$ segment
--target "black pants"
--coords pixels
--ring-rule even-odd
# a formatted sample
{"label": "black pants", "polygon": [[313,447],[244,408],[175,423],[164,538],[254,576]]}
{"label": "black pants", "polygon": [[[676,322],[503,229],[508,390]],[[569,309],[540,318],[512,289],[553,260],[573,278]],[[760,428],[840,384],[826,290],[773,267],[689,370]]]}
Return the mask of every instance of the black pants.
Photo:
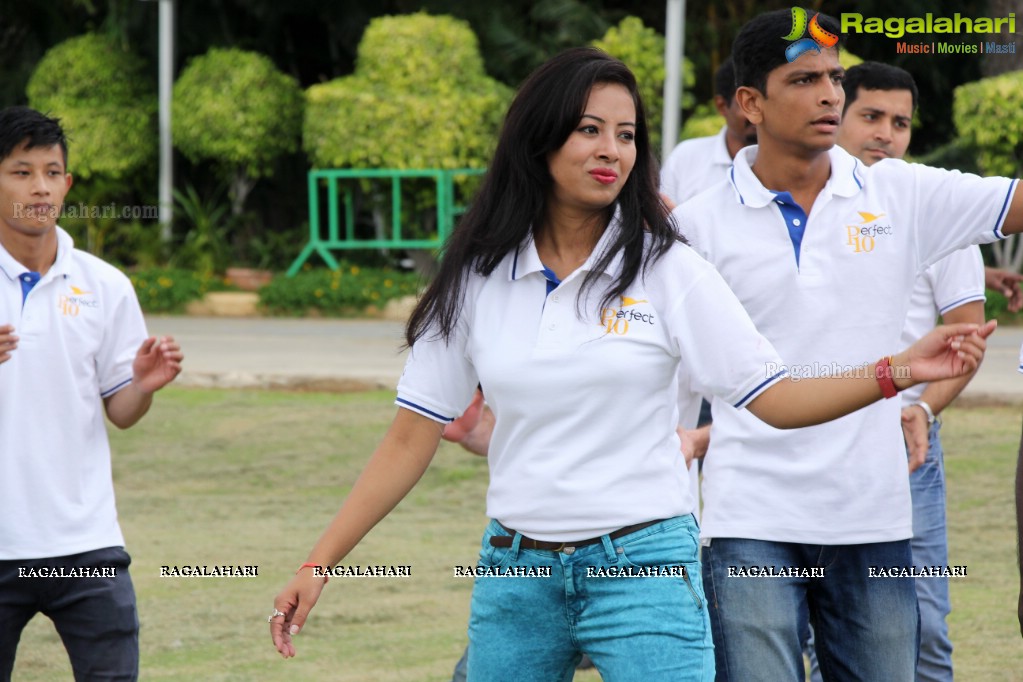
{"label": "black pants", "polygon": [[[41,612],[52,620],[68,652],[76,682],[120,682],[137,680],[139,661],[139,624],[134,591],[128,570],[130,556],[120,547],[111,547],[74,555],[40,559],[0,561],[0,682],[10,682],[17,647],[22,630],[35,614]],[[77,577],[52,577],[62,571],[65,576],[74,571]]]}

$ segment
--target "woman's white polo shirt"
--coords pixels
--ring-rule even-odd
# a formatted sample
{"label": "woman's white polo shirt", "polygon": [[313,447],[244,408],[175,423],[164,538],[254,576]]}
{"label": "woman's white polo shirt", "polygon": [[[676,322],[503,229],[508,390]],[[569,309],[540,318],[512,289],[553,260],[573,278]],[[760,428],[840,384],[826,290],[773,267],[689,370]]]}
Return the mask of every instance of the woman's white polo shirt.
{"label": "woman's white polo shirt", "polygon": [[492,477],[487,497],[487,514],[530,537],[543,540],[566,541],[597,536],[631,524],[688,513],[694,509],[677,434],[678,363],[682,362],[696,392],[717,396],[740,408],[783,375],[776,352],[757,330],[715,270],[684,245],[678,243],[620,298],[599,310],[603,290],[620,267],[620,257],[601,275],[597,287],[577,302],[581,281],[620,226],[614,221],[586,263],[547,294],[548,280],[531,239],[506,256],[489,277],[469,275],[462,313],[448,343],[424,338],[414,345],[398,388],[397,404],[444,423],[461,414],[478,382],[497,418],[488,457]]}

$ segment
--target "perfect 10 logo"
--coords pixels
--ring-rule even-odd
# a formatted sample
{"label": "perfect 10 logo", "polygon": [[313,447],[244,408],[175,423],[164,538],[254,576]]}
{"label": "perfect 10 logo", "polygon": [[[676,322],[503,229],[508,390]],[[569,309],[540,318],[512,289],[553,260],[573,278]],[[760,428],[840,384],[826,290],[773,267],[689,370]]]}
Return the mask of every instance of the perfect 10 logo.
{"label": "perfect 10 logo", "polygon": [[[815,13],[808,23],[806,10],[801,7],[793,7],[791,11],[792,17],[792,27],[790,33],[782,38],[793,43],[785,49],[786,60],[790,63],[806,52],[813,51],[819,55],[823,48],[833,48],[838,42],[839,36],[823,29],[818,22],[819,13]],[[803,37],[808,32],[810,37]]]}

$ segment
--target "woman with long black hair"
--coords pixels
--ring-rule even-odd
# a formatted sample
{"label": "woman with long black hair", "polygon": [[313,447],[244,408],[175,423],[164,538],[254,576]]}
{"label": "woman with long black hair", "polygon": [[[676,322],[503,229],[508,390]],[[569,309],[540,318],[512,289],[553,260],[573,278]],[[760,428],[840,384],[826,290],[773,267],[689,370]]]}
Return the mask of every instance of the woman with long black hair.
{"label": "woman with long black hair", "polygon": [[336,516],[296,575],[275,600],[270,632],[281,655],[294,656],[293,636],[303,625],[325,582],[317,568],[333,566],[408,493],[425,471],[437,447],[443,426],[460,415],[480,384],[496,419],[488,456],[491,475],[479,565],[483,574],[524,577],[477,577],[472,598],[468,676],[473,682],[570,680],[580,654],[588,654],[606,681],[713,680],[714,660],[708,616],[698,563],[698,534],[676,427],[680,374],[698,394],[719,396],[782,429],[831,420],[916,382],[964,372],[976,365],[985,344],[975,326],[946,327],[902,354],[863,367],[860,377],[794,380],[714,269],[685,246],[657,192],[657,171],[635,78],[624,64],[593,48],[563,52],[537,69],[524,83],[511,106],[483,186],[446,247],[442,266],[406,325],[410,356],[397,390],[398,415]]}

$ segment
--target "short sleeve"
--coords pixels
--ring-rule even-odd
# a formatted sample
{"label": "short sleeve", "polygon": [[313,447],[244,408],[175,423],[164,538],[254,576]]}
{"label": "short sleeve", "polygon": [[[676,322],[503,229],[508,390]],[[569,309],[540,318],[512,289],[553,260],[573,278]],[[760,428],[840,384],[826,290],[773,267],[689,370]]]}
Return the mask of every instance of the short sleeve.
{"label": "short sleeve", "polygon": [[104,298],[108,303],[105,307],[103,341],[100,345],[96,358],[96,369],[100,392],[103,398],[109,397],[131,382],[133,375],[132,365],[139,348],[148,335],[143,315],[136,295],[129,279],[119,272],[110,284],[111,292]]}
{"label": "short sleeve", "polygon": [[911,178],[906,197],[913,200],[919,262],[922,269],[938,261],[945,256],[968,245],[994,242],[1003,237],[1001,230],[1017,181],[1001,177],[983,178],[975,175],[893,160],[884,160],[872,167],[871,182],[890,182],[898,187],[906,182],[905,170],[910,170]]}
{"label": "short sleeve", "polygon": [[470,402],[478,381],[477,373],[467,353],[467,323],[463,313],[448,340],[428,333],[418,340],[410,350],[403,374],[398,382],[396,404],[441,423],[448,423],[459,417]]}
{"label": "short sleeve", "polygon": [[928,274],[931,278],[935,304],[942,315],[966,303],[985,300],[984,267],[979,247],[972,246],[953,252],[928,269]]}
{"label": "short sleeve", "polygon": [[765,390],[788,374],[786,367],[770,342],[760,333],[739,301],[716,270],[693,254],[686,265],[697,270],[694,278],[668,316],[677,341],[685,374],[689,376],[691,388],[698,394],[717,396],[737,408],[743,407]]}

